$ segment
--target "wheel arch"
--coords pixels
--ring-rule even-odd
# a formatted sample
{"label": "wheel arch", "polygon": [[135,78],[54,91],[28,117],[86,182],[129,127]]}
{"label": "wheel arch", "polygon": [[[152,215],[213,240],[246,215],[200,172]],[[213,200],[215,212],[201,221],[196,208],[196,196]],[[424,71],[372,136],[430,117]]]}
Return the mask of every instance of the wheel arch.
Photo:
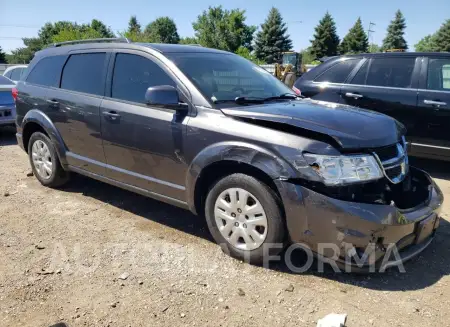
{"label": "wheel arch", "polygon": [[49,137],[55,146],[57,154],[61,163],[64,167],[67,163],[65,153],[66,155],[66,147],[62,138],[59,132],[51,120],[46,114],[39,110],[33,109],[28,112],[25,116],[22,122],[22,134],[24,150],[28,153],[28,143],[30,138],[32,134],[38,131],[43,133]]}
{"label": "wheel arch", "polygon": [[206,148],[197,155],[189,167],[188,171],[186,184],[187,200],[190,210],[195,213],[202,215],[206,195],[211,186],[219,179],[230,174],[237,173],[243,173],[256,178],[266,184],[280,197],[280,194],[274,180],[280,178],[287,178],[293,174],[292,169],[288,164],[273,153],[259,146],[240,142],[222,142],[224,143],[215,144]]}

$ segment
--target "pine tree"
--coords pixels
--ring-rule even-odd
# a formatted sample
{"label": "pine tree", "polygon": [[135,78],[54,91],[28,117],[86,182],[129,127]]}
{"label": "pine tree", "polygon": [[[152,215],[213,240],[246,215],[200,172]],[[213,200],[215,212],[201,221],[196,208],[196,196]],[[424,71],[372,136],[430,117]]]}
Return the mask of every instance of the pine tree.
{"label": "pine tree", "polygon": [[266,20],[261,26],[261,30],[257,34],[254,47],[256,58],[270,64],[271,63],[278,62],[281,58],[282,52],[291,50],[292,46],[292,42],[289,35],[287,33],[287,28],[278,9],[272,7]]}
{"label": "pine tree", "polygon": [[433,50],[438,51],[443,51],[450,52],[450,19],[448,19],[440,28],[433,37]]}
{"label": "pine tree", "polygon": [[136,16],[131,16],[128,25],[128,32],[131,33],[137,34],[141,32],[141,26],[137,20]]}
{"label": "pine tree", "polygon": [[314,39],[311,42],[311,52],[315,59],[319,59],[323,57],[333,56],[338,54],[338,48],[340,40],[336,32],[336,26],[334,20],[331,15],[327,12],[324,17],[320,20],[319,24],[315,29]]}
{"label": "pine tree", "polygon": [[150,42],[161,43],[166,43],[177,44],[179,41],[179,36],[175,22],[169,17],[159,17],[154,21],[148,24],[143,33],[148,37]]}
{"label": "pine tree", "polygon": [[401,11],[397,10],[395,18],[391,22],[387,30],[387,34],[383,42],[382,47],[384,51],[391,49],[402,49],[407,50],[408,48],[407,42],[404,38],[404,31],[406,27],[405,19]]}
{"label": "pine tree", "polygon": [[6,55],[3,51],[0,45],[0,63],[6,63]]}
{"label": "pine tree", "polygon": [[362,23],[359,17],[354,25],[349,31],[340,44],[339,49],[340,54],[354,54],[363,53],[367,52],[369,47],[368,38],[363,28]]}

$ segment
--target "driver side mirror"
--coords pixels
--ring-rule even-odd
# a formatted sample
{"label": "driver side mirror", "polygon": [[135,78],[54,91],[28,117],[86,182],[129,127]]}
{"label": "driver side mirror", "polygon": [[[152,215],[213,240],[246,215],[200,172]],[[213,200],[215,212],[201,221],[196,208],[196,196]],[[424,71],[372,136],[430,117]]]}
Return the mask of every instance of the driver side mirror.
{"label": "driver side mirror", "polygon": [[162,85],[160,86],[149,87],[146,92],[145,98],[147,105],[152,106],[162,107],[164,108],[171,109],[179,111],[187,111],[189,106],[185,103],[180,102],[178,90],[174,87],[169,85]]}

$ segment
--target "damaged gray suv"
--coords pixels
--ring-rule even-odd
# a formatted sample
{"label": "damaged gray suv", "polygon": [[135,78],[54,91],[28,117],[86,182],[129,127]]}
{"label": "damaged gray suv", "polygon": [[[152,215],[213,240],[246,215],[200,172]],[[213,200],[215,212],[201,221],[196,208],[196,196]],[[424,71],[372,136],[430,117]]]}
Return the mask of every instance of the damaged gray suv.
{"label": "damaged gray suv", "polygon": [[[356,266],[379,265],[389,246],[396,245],[402,262],[416,255],[429,245],[439,224],[439,212],[443,199],[442,193],[427,173],[408,165],[407,146],[404,139],[405,129],[399,122],[383,114],[341,105],[302,99],[263,69],[234,54],[198,46],[131,43],[124,39],[88,40],[58,44],[38,52],[13,93],[17,109],[17,140],[28,154],[35,177],[45,186],[58,187],[67,182],[70,173],[78,173],[159,200],[185,208],[205,217],[211,233],[216,242],[226,247],[232,256],[255,263],[262,262],[267,254],[282,250],[281,244],[302,243],[321,258],[344,264],[350,255],[367,253],[368,244],[372,244],[373,262],[349,260]],[[321,253],[321,244],[334,245]]]}

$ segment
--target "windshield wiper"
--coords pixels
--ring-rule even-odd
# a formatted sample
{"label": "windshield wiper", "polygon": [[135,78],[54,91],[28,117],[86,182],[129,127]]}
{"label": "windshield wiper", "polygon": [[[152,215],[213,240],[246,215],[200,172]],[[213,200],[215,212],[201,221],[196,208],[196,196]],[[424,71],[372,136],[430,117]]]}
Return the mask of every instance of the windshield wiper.
{"label": "windshield wiper", "polygon": [[264,99],[263,101],[279,100],[282,99],[290,99],[294,100],[300,98],[301,98],[301,96],[291,93],[286,93],[276,96],[269,97]]}
{"label": "windshield wiper", "polygon": [[261,104],[267,101],[278,100],[294,100],[302,97],[292,93],[286,93],[279,95],[265,98],[259,97],[244,97],[246,96],[237,97],[234,99],[223,99],[219,100],[217,99],[213,100],[214,105],[215,104],[222,103],[234,103],[242,105],[255,103],[257,104]]}

